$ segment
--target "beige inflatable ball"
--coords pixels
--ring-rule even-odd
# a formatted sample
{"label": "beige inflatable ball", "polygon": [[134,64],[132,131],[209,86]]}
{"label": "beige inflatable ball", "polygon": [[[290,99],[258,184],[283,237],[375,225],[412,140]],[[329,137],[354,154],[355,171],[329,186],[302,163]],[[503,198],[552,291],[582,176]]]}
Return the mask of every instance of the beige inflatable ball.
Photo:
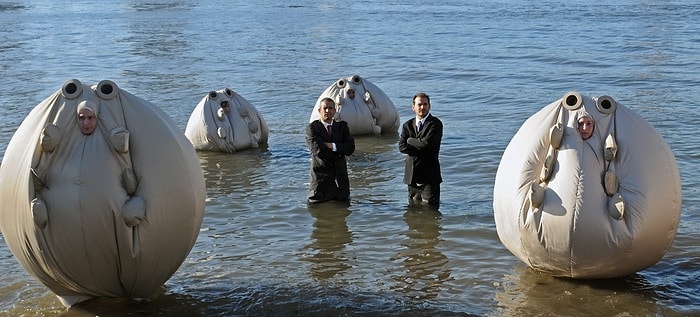
{"label": "beige inflatable ball", "polygon": [[335,101],[337,108],[335,119],[347,122],[352,135],[362,135],[386,133],[396,133],[400,123],[400,118],[397,109],[389,97],[376,85],[358,75],[346,78],[341,78],[324,90],[317,100],[311,114],[309,122],[320,119],[319,107],[322,99],[328,97]]}
{"label": "beige inflatable ball", "polygon": [[186,127],[185,135],[197,150],[224,152],[231,153],[235,151],[258,146],[267,143],[269,134],[269,128],[260,112],[247,100],[232,90],[227,88],[222,90],[210,92],[200,101],[191,114]]}
{"label": "beige inflatable ball", "polygon": [[10,249],[23,267],[52,291],[67,306],[95,297],[149,298],[172,276],[185,259],[196,241],[203,217],[206,191],[202,169],[194,148],[165,113],[154,105],[120,89],[115,83],[105,80],[92,87],[74,79],[66,82],[61,89],[37,105],[22,122],[9,143],[0,170],[0,229]]}
{"label": "beige inflatable ball", "polygon": [[555,276],[575,278],[611,278],[625,276],[644,269],[657,263],[669,249],[675,236],[679,221],[681,206],[681,184],[679,172],[674,156],[665,140],[640,116],[607,96],[592,98],[571,91],[561,99],[546,106],[526,120],[505,149],[496,176],[494,188],[494,214],[497,231],[501,241],[512,253],[534,269]]}

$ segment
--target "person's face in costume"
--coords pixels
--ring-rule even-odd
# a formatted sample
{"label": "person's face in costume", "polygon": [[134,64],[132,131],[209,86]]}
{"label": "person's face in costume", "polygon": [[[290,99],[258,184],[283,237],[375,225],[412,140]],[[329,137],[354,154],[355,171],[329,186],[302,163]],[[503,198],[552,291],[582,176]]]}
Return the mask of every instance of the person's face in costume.
{"label": "person's face in costume", "polygon": [[589,117],[585,116],[578,119],[578,130],[583,140],[586,140],[591,137],[594,131],[595,126],[593,120]]}
{"label": "person's face in costume", "polygon": [[79,126],[82,133],[86,135],[89,135],[93,133],[96,127],[97,119],[93,111],[89,109],[85,108],[80,110],[78,114]]}

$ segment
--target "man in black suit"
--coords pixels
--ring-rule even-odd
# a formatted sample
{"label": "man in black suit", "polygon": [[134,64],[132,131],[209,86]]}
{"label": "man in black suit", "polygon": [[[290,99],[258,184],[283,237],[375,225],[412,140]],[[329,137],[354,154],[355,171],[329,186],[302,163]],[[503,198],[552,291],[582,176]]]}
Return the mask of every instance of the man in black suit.
{"label": "man in black suit", "polygon": [[413,97],[412,109],[417,115],[403,124],[399,142],[399,152],[406,154],[404,182],[408,187],[409,203],[416,202],[426,203],[435,208],[439,208],[440,198],[440,184],[442,180],[439,159],[439,153],[443,131],[443,124],[439,119],[430,114],[430,100],[427,94],[420,92]]}
{"label": "man in black suit", "polygon": [[307,197],[310,204],[332,200],[348,201],[350,193],[346,157],[354,152],[355,146],[354,140],[345,121],[333,121],[336,112],[335,103],[331,98],[323,98],[320,102],[319,111],[321,118],[308,124],[306,131],[306,141],[312,156],[310,189]]}

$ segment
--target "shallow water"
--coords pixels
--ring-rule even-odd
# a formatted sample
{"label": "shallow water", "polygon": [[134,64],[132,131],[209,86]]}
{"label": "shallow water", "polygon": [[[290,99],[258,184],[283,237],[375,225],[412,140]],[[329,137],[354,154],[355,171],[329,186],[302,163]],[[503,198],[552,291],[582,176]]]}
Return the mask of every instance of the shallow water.
{"label": "shallow water", "polygon": [[[271,1],[218,3],[214,1],[0,1],[0,44],[0,155],[27,113],[71,77],[93,84],[108,78],[125,90],[162,107],[184,131],[191,110],[208,91],[230,87],[242,95],[261,111],[271,129],[268,147],[227,154],[199,152],[207,186],[207,207],[199,238],[188,258],[152,301],[144,302],[103,298],[66,310],[56,297],[23,270],[3,242],[0,249],[0,316],[240,315],[332,315],[645,316],[680,316],[700,314],[700,227],[697,161],[700,72],[700,5],[692,1],[482,1],[471,5],[458,1],[322,1],[298,1],[293,5]],[[623,279],[579,281],[553,278],[531,270],[500,243],[494,226],[492,202],[493,182],[501,154],[524,119],[572,89],[587,95],[609,95],[647,119],[671,145],[682,175],[683,205],[680,224],[672,248],[658,264]],[[306,204],[309,157],[304,141],[304,128],[317,96],[336,79],[358,74],[382,88],[398,107],[403,122],[411,116],[410,99],[418,90],[430,93],[435,114],[446,124],[441,157],[444,180],[440,213],[407,207],[403,175],[403,157],[398,151],[398,135],[357,138],[357,151],[349,158],[352,198],[350,205],[330,203],[311,207]]]}

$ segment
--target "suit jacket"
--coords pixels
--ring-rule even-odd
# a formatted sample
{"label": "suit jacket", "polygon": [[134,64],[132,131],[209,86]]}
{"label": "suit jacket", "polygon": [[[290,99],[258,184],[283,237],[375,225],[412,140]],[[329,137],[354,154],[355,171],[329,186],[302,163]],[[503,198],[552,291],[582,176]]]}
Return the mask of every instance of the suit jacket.
{"label": "suit jacket", "polygon": [[416,122],[415,117],[407,121],[403,124],[399,142],[399,149],[401,153],[407,154],[405,165],[404,183],[409,185],[422,184],[438,184],[442,182],[439,159],[439,154],[443,130],[443,124],[438,118],[429,114],[420,132],[417,131]]}
{"label": "suit jacket", "polygon": [[[351,134],[347,123],[343,121],[333,121],[332,126],[332,133],[329,135],[324,124],[319,120],[315,120],[308,125],[306,129],[306,141],[312,156],[311,173],[311,178],[309,196],[321,201],[334,199],[343,200],[348,199],[349,193],[349,182],[347,169],[346,156],[351,155],[355,149],[355,144],[353,136]],[[324,142],[336,143],[336,153],[327,147]]]}

